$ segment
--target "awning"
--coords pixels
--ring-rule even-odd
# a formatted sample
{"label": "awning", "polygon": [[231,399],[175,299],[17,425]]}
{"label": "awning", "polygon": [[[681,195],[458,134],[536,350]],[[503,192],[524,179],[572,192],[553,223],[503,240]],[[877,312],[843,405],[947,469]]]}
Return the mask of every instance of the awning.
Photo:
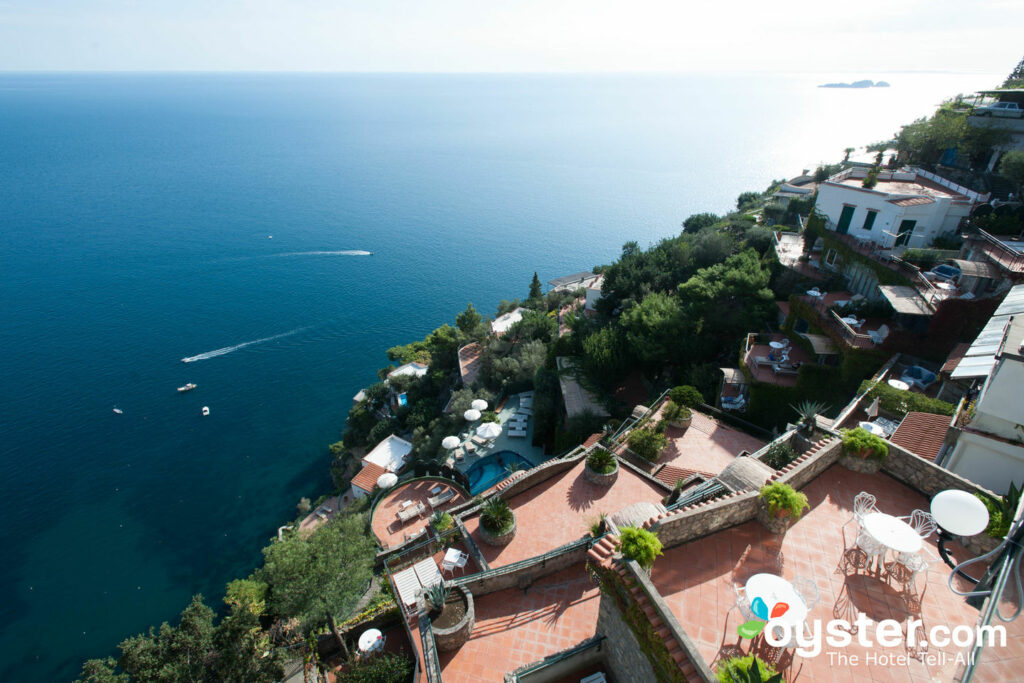
{"label": "awning", "polygon": [[838,355],[838,351],[830,338],[824,335],[808,334],[803,334],[802,336],[808,340],[811,344],[815,355]]}
{"label": "awning", "polygon": [[736,384],[743,385],[747,384],[747,380],[744,374],[737,368],[723,367],[725,368],[720,368],[724,376],[724,384]]}
{"label": "awning", "polygon": [[913,287],[903,286],[880,285],[879,290],[898,314],[903,314],[921,316],[933,316],[934,310]]}
{"label": "awning", "polygon": [[952,259],[952,262],[960,269],[962,274],[966,276],[994,279],[1001,279],[1002,277],[997,267],[989,262],[971,261],[959,259]]}

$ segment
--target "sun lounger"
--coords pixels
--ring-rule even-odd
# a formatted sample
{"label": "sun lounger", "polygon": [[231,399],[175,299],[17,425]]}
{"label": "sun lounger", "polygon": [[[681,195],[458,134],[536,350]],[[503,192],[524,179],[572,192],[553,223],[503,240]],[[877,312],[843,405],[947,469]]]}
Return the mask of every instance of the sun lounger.
{"label": "sun lounger", "polygon": [[428,492],[432,495],[436,495],[442,491],[442,487],[438,484],[431,488]]}
{"label": "sun lounger", "polygon": [[422,536],[426,533],[427,529],[425,525],[417,531],[403,534],[405,541],[413,540]]}
{"label": "sun lounger", "polygon": [[798,369],[793,367],[779,364],[773,365],[773,370],[776,374],[789,375],[798,375]]}
{"label": "sun lounger", "polygon": [[314,514],[321,520],[327,521],[327,515],[320,511],[318,511]]}
{"label": "sun lounger", "polygon": [[487,440],[477,435],[472,437],[471,441],[479,446],[484,446],[487,442]]}
{"label": "sun lounger", "polygon": [[436,508],[455,497],[455,492],[450,489],[446,491],[428,499],[428,503],[432,509]]}
{"label": "sun lounger", "polygon": [[424,588],[432,586],[442,582],[443,578],[437,565],[431,557],[428,557],[414,565],[414,571],[420,583]]}
{"label": "sun lounger", "polygon": [[773,361],[768,357],[760,356],[756,356],[754,360],[756,366],[765,365],[772,365]]}
{"label": "sun lounger", "polygon": [[421,589],[421,585],[413,567],[397,572],[392,576],[400,599],[404,605],[411,607],[416,605],[418,595]]}
{"label": "sun lounger", "polygon": [[533,416],[533,412],[531,408],[526,408],[520,407],[517,411],[517,415]]}
{"label": "sun lounger", "polygon": [[465,460],[465,456],[461,450],[455,453],[455,460],[460,462]]}
{"label": "sun lounger", "polygon": [[527,436],[527,430],[509,430],[509,437],[523,437],[523,438]]}
{"label": "sun lounger", "polygon": [[532,408],[532,398],[521,398],[519,408]]}
{"label": "sun lounger", "polygon": [[399,511],[396,513],[399,519],[402,523],[406,523],[422,514],[427,509],[423,503],[418,504]]}
{"label": "sun lounger", "polygon": [[464,446],[467,455],[472,454],[476,451],[476,447],[473,443],[467,442]]}

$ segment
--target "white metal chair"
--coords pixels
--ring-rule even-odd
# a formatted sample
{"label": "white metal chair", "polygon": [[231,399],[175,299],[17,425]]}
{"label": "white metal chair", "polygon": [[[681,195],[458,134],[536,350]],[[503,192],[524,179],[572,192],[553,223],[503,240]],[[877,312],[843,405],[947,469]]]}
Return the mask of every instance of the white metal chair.
{"label": "white metal chair", "polygon": [[860,526],[863,522],[863,518],[868,514],[877,512],[876,504],[876,499],[872,494],[865,492],[859,492],[854,499],[854,519]]}
{"label": "white metal chair", "polygon": [[734,584],[734,589],[737,597],[736,604],[744,618],[748,620],[755,618],[755,617],[745,592],[745,586],[742,586]]}
{"label": "white metal chair", "polygon": [[793,580],[792,584],[797,594],[805,604],[808,610],[812,609],[820,600],[820,593],[816,583],[812,579],[802,576],[798,576]]}
{"label": "white metal chair", "polygon": [[924,540],[937,530],[937,524],[931,514],[925,511],[916,508],[909,516],[899,518],[913,528]]}

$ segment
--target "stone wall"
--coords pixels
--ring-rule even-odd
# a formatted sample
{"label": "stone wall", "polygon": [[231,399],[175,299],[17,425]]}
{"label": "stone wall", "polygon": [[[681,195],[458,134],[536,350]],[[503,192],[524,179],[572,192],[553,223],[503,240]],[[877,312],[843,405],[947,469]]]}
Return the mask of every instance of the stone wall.
{"label": "stone wall", "polygon": [[679,509],[648,525],[654,530],[665,547],[672,547],[726,528],[754,519],[758,508],[758,493],[754,491],[746,491]]}
{"label": "stone wall", "polygon": [[529,470],[523,475],[501,490],[499,495],[507,500],[516,495],[572,468],[587,456],[589,450],[578,454],[548,461],[536,467]]}
{"label": "stone wall", "polygon": [[825,445],[819,450],[802,455],[773,476],[771,480],[785,483],[798,490],[803,488],[824,471],[837,462],[841,454],[841,442],[837,439]]}
{"label": "stone wall", "polygon": [[669,630],[671,636],[677,640],[699,676],[706,681],[712,681],[716,679],[709,665],[700,654],[696,645],[684,630],[671,610],[651,581],[649,575],[634,561],[630,560],[625,563],[627,570],[638,583],[647,596],[660,619]]}
{"label": "stone wall", "polygon": [[625,623],[613,598],[607,595],[602,591],[600,597],[597,632],[605,636],[606,661],[615,681],[626,681],[640,683],[656,683],[657,679],[651,663],[643,652],[630,627]]}
{"label": "stone wall", "polygon": [[547,683],[571,678],[573,673],[583,669],[600,665],[607,667],[605,656],[607,650],[606,639],[600,635],[596,635],[565,651],[559,652],[505,674],[504,683]]}
{"label": "stone wall", "polygon": [[536,558],[519,563],[511,571],[504,567],[500,567],[454,579],[453,584],[467,587],[474,595],[479,596],[510,588],[525,588],[539,579],[567,568],[585,562],[590,543],[582,543],[577,547],[571,548],[552,557]]}

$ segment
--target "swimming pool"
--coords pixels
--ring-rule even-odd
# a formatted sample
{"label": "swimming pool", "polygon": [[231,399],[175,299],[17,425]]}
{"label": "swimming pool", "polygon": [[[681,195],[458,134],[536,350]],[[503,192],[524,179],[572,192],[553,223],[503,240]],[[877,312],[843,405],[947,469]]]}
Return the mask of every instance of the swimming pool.
{"label": "swimming pool", "polygon": [[472,465],[464,472],[469,481],[470,493],[475,495],[489,488],[509,475],[510,466],[520,470],[530,469],[533,465],[530,461],[516,452],[506,450],[487,455]]}

